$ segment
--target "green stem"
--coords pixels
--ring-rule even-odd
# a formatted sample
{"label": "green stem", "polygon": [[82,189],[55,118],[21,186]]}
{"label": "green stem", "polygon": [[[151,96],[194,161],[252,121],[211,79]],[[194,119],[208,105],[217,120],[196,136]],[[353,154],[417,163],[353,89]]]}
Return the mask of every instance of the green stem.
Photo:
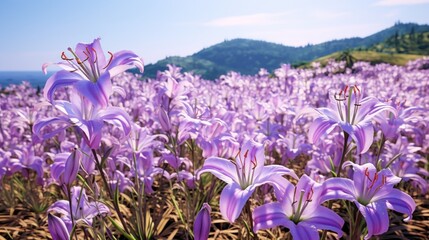
{"label": "green stem", "polygon": [[97,168],[99,171],[104,184],[106,189],[107,189],[109,196],[112,199],[114,208],[116,212],[117,213],[122,225],[123,225],[124,230],[128,233],[130,233],[126,224],[122,213],[120,210],[118,202],[117,203],[116,198],[113,194],[109,185],[106,177],[96,152],[95,149],[92,149],[92,152],[94,156]]}
{"label": "green stem", "polygon": [[[342,153],[341,160],[336,173],[334,177],[339,177],[341,172],[342,166],[345,160],[347,153],[347,145],[349,137],[349,135],[348,133],[344,131],[344,140]],[[320,239],[325,240],[327,236],[327,230],[323,230],[322,238]],[[333,204],[333,203],[331,200],[328,205],[328,208],[331,209]]]}
{"label": "green stem", "polygon": [[344,163],[347,152],[347,145],[349,137],[349,135],[348,133],[344,131],[344,141],[342,155],[341,160],[336,173],[336,176],[339,177],[340,175],[343,164]]}
{"label": "green stem", "polygon": [[385,144],[386,140],[385,136],[386,135],[382,134],[382,138],[381,141],[380,146],[377,153],[376,166],[378,170],[381,170],[381,167],[380,156]]}
{"label": "green stem", "polygon": [[360,210],[356,209],[355,214],[356,215],[355,219],[354,224],[350,226],[350,238],[351,240],[360,239],[361,233],[361,226],[362,216],[359,211]]}
{"label": "green stem", "polygon": [[[245,206],[246,211],[247,215],[247,218],[248,224],[245,223],[246,226],[248,226],[248,228],[246,228],[248,232],[247,237],[249,239],[258,239],[258,238],[257,234],[254,233],[253,228],[253,220],[251,208],[250,201],[247,201],[246,205]],[[244,221],[246,221],[244,217],[243,220]]]}

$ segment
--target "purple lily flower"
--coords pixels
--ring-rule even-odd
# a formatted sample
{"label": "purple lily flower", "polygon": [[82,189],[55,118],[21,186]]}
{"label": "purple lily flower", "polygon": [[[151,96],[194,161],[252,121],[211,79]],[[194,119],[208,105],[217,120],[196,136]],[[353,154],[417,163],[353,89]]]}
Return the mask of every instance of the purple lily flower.
{"label": "purple lily flower", "polygon": [[56,216],[49,213],[48,216],[48,228],[50,233],[53,240],[61,240],[68,239],[70,238],[70,234],[65,224],[61,218],[57,217]]}
{"label": "purple lily flower", "polygon": [[422,194],[426,193],[428,189],[428,181],[424,177],[429,177],[429,172],[425,169],[419,166],[420,164],[424,165],[428,161],[416,152],[421,151],[421,147],[416,147],[413,143],[409,143],[407,138],[403,136],[397,138],[396,143],[387,143],[385,147],[386,147],[386,154],[382,157],[381,166],[390,169],[392,173],[401,178],[403,182],[411,181],[414,186],[420,189]]}
{"label": "purple lily flower", "polygon": [[194,225],[194,230],[193,228],[194,234],[194,239],[197,240],[207,240],[210,232],[211,222],[210,214],[211,212],[211,208],[209,204],[205,203],[203,203],[203,205],[201,209],[198,213],[195,220]]}
{"label": "purple lily flower", "polygon": [[131,132],[130,137],[127,142],[131,149],[136,153],[140,153],[146,150],[151,148],[154,145],[160,144],[160,142],[156,140],[158,137],[164,139],[162,140],[168,141],[168,139],[166,135],[160,134],[151,135],[148,128],[144,128],[139,126],[135,123]]}
{"label": "purple lily flower", "polygon": [[385,137],[391,141],[394,141],[398,136],[400,131],[408,128],[411,129],[417,128],[417,122],[423,122],[423,116],[421,116],[425,109],[421,107],[416,107],[416,106],[405,108],[405,102],[397,102],[392,100],[390,104],[398,111],[397,117],[391,114],[384,116],[380,116],[380,127]]}
{"label": "purple lily flower", "polygon": [[382,234],[388,230],[389,222],[389,217],[387,213],[387,209],[391,209],[409,215],[404,221],[409,221],[412,217],[412,213],[414,212],[416,205],[413,199],[407,194],[397,189],[394,189],[394,185],[400,182],[401,178],[397,177],[388,169],[384,169],[378,172],[373,164],[369,163],[362,165],[355,164],[349,161],[343,166],[350,166],[354,169],[353,180],[342,178],[331,178],[324,182],[325,188],[323,196],[323,201],[334,199],[344,199],[354,202],[365,219],[367,224],[368,234],[364,237],[367,239],[374,235]]}
{"label": "purple lily flower", "polygon": [[321,195],[324,188],[322,184],[316,182],[306,175],[303,175],[295,187],[290,183],[287,184],[284,194],[280,202],[269,203],[256,208],[253,213],[254,227],[254,231],[281,226],[287,227],[292,235],[293,239],[319,239],[318,229],[324,229],[333,231],[337,233],[340,238],[342,235],[342,227],[345,221],[332,210],[320,205],[321,203]]}
{"label": "purple lily flower", "polygon": [[132,173],[136,172],[140,180],[144,183],[144,187],[145,193],[149,194],[154,192],[152,188],[153,183],[155,179],[154,178],[155,175],[162,173],[162,169],[154,166],[154,162],[155,162],[152,150],[147,150],[137,154],[136,165],[137,166],[132,165],[131,170]]}
{"label": "purple lily flower", "polygon": [[[64,52],[60,55],[63,61],[55,64],[64,69],[54,74],[47,81],[44,90],[44,97],[53,103],[55,91],[59,88],[71,85],[83,95],[87,97],[94,105],[98,105],[105,108],[108,104],[109,98],[113,91],[111,78],[133,67],[137,67],[142,73],[144,67],[143,61],[134,53],[130,51],[121,51],[114,54],[108,52],[111,58],[107,61],[100,44],[99,38],[89,44],[79,43],[76,47],[74,52],[71,48],[68,48],[73,57],[69,59]],[[46,74],[46,69],[51,64],[44,64],[42,69]]]}
{"label": "purple lily flower", "polygon": [[[100,145],[102,136],[102,127],[104,126],[104,122],[110,123],[122,129],[127,137],[131,131],[131,121],[127,113],[122,109],[118,107],[108,107],[101,110],[99,106],[91,104],[88,100],[82,97],[75,92],[72,92],[70,96],[71,102],[59,100],[54,103],[54,106],[64,114],[64,116],[50,118],[37,121],[33,128],[33,132],[43,139],[47,139],[62,131],[69,126],[73,126],[79,129],[86,144],[93,149],[98,149]],[[47,134],[42,134],[41,132],[44,127],[53,123],[63,123],[63,126]]]}
{"label": "purple lily flower", "polygon": [[[89,202],[85,191],[86,190],[80,187],[76,186],[71,189],[71,200],[72,209],[70,210],[69,201],[65,200],[59,200],[52,205],[48,210],[48,213],[53,212],[57,213],[62,214],[61,219],[65,224],[69,233],[73,228],[72,224],[73,222],[76,224],[82,222],[88,225],[92,225],[93,218],[98,215],[103,214],[109,214],[110,212],[108,207],[102,203],[98,202]],[[71,220],[73,215],[73,221]]]}
{"label": "purple lily flower", "polygon": [[35,171],[37,175],[37,182],[42,185],[43,181],[43,176],[44,172],[43,165],[43,159],[40,157],[35,155],[32,145],[29,144],[21,149],[16,149],[14,152],[16,157],[10,157],[9,164],[10,169],[9,169],[11,173],[19,172],[20,171],[24,176],[28,177],[28,171],[22,171],[25,169],[30,169]]}
{"label": "purple lily flower", "polygon": [[387,105],[372,97],[367,97],[361,100],[361,92],[359,88],[355,86],[349,88],[346,85],[346,88],[338,94],[334,94],[334,100],[332,99],[329,107],[325,107],[313,109],[316,117],[310,127],[308,135],[310,143],[316,143],[324,133],[330,133],[334,128],[339,127],[350,135],[356,144],[358,153],[365,153],[369,149],[373,142],[374,134],[374,127],[371,121],[377,116],[386,111],[390,111],[395,115],[397,114],[396,109],[391,106]]}
{"label": "purple lily flower", "polygon": [[280,190],[289,182],[281,175],[289,175],[297,179],[295,172],[283,166],[275,165],[264,166],[265,158],[263,145],[249,139],[244,142],[242,147],[239,151],[234,161],[217,157],[211,157],[205,160],[203,167],[198,171],[198,176],[206,172],[211,173],[223,181],[227,183],[220,196],[220,209],[222,216],[230,222],[234,222],[239,216],[243,207],[258,186],[268,183],[274,186],[274,188]]}

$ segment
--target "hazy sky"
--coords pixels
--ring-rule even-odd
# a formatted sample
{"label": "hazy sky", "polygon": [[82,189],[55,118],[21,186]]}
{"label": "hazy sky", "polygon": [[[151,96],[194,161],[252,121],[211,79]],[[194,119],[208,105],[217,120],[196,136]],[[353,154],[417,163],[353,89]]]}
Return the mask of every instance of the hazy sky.
{"label": "hazy sky", "polygon": [[153,1],[135,0],[82,0],[66,1],[44,0],[0,0],[0,70],[39,70],[44,62],[59,62],[61,52],[70,47],[74,48],[78,42],[90,42],[99,36],[104,50],[114,52],[124,49],[131,50],[143,57],[145,63],[152,63],[171,55],[186,56],[227,39],[240,38],[249,38],[296,46],[355,36],[364,37],[391,26],[397,21],[406,22],[429,23],[429,0],[362,0],[358,1],[336,0],[258,0],[199,0],[157,0]]}

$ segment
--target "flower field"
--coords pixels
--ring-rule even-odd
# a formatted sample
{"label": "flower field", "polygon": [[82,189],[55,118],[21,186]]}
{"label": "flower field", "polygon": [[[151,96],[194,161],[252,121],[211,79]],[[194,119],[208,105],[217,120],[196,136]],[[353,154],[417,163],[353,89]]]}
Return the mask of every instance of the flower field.
{"label": "flower field", "polygon": [[310,69],[296,69],[284,64],[271,73],[262,68],[256,76],[246,76],[233,71],[210,82],[172,65],[152,79],[142,80],[140,75],[125,71],[136,66],[144,75],[143,60],[132,51],[104,52],[97,38],[90,44],[81,43],[60,55],[62,61],[56,64],[63,69],[50,77],[40,92],[25,83],[0,89],[0,239],[339,239],[426,239],[429,231],[429,196],[428,192],[429,166],[429,58],[423,58],[402,66],[357,62],[350,69],[342,62],[330,62],[325,66],[314,64]]}

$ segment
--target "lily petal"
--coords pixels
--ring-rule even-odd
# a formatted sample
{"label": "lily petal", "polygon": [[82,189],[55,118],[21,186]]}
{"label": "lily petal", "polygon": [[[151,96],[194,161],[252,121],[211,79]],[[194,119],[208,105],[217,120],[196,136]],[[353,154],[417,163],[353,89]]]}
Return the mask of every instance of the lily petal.
{"label": "lily petal", "polygon": [[357,151],[360,153],[364,153],[368,151],[373,142],[374,134],[374,130],[373,126],[371,122],[361,122],[353,126],[353,131],[351,136],[355,142],[357,146]]}
{"label": "lily petal", "polygon": [[342,229],[343,223],[344,225],[344,220],[332,210],[325,207],[320,207],[318,208],[317,209],[317,215],[312,217],[308,219],[303,220],[303,223],[310,224],[308,225],[314,226],[318,229],[324,229],[333,231],[337,233],[339,238],[341,238],[343,234]]}
{"label": "lily petal", "polygon": [[408,215],[408,217],[404,219],[404,221],[408,221],[412,219],[412,214],[416,208],[416,204],[414,200],[407,194],[399,190],[395,189],[393,189],[391,194],[388,198],[384,199],[386,200],[387,209],[388,208],[398,212],[403,213]]}
{"label": "lily petal", "polygon": [[78,92],[84,96],[89,100],[96,106],[100,106],[103,108],[107,106],[109,102],[109,98],[113,91],[112,86],[111,79],[109,73],[105,71],[99,78],[96,82],[81,80],[75,83],[74,86]]}
{"label": "lily petal", "polygon": [[293,225],[293,224],[292,220],[287,227],[289,228],[292,235],[293,239],[319,239],[319,234],[315,226],[314,225],[310,225],[304,222],[299,222],[298,225]]}
{"label": "lily petal", "polygon": [[376,202],[372,202],[365,206],[357,203],[359,210],[362,214],[366,221],[368,232],[364,239],[368,239],[374,235],[378,235],[383,233],[388,230],[389,222],[389,217],[387,211],[386,203],[381,201]]}
{"label": "lily petal", "polygon": [[[264,184],[267,183],[272,183],[273,185],[277,185],[276,187],[280,189],[282,185],[289,181],[282,177],[281,176],[286,175],[292,176],[293,178],[298,179],[298,178],[294,171],[280,165],[269,165],[263,167],[260,173],[253,182],[254,186],[259,186]],[[280,176],[281,177],[279,178],[276,176]]]}
{"label": "lily petal", "polygon": [[314,120],[309,129],[308,136],[310,144],[311,143],[317,143],[321,136],[326,133],[330,133],[338,124],[334,121],[324,117],[319,117]]}
{"label": "lily petal", "polygon": [[69,239],[70,235],[64,222],[60,218],[53,215],[49,213],[48,216],[48,228],[53,240],[60,240]]}
{"label": "lily petal", "polygon": [[247,201],[253,193],[249,188],[242,190],[240,186],[236,183],[231,183],[233,184],[229,184],[222,190],[220,198],[220,210],[223,217],[227,220],[232,223],[238,218],[243,208]]}
{"label": "lily petal", "polygon": [[130,51],[124,50],[114,54],[112,61],[108,67],[107,69],[112,77],[116,76],[116,75],[125,71],[133,67],[137,67],[142,74],[144,70],[144,64],[142,59],[138,57],[135,53],[134,53]]}
{"label": "lily petal", "polygon": [[237,174],[237,170],[235,165],[230,161],[226,159],[215,157],[211,157],[207,159],[206,159],[202,168],[198,171],[197,175],[200,176],[202,173],[209,172],[228,184],[232,184],[234,182],[239,182]]}
{"label": "lily petal", "polygon": [[[34,124],[33,129],[33,133],[43,139],[47,139],[52,137],[71,125],[66,117],[52,117],[54,118],[49,118],[41,120],[39,120]],[[53,123],[65,123],[65,125],[55,130],[45,134],[42,134],[42,129],[48,125],[52,124]]]}
{"label": "lily petal", "polygon": [[79,81],[82,81],[82,77],[79,74],[71,72],[64,70],[57,72],[50,77],[48,79],[43,90],[45,98],[52,102],[54,101],[54,94],[55,92],[58,88],[67,86],[72,85]]}
{"label": "lily petal", "polygon": [[129,135],[132,129],[132,122],[128,114],[122,108],[116,107],[110,107],[108,108],[100,111],[97,115],[99,118],[106,122],[116,126],[120,128],[124,133],[127,137]]}
{"label": "lily petal", "polygon": [[271,203],[265,204],[259,207],[255,208],[252,214],[253,216],[254,227],[254,231],[257,232],[258,230],[262,230],[275,227],[278,226],[284,226],[288,224],[286,223],[291,221],[289,219],[285,214],[283,208],[281,204],[277,202],[273,203]]}
{"label": "lily petal", "polygon": [[353,181],[349,179],[341,178],[331,178],[323,182],[323,187],[324,189],[321,195],[320,201],[322,203],[326,201],[337,199],[342,199],[346,200],[353,201],[357,195]]}

